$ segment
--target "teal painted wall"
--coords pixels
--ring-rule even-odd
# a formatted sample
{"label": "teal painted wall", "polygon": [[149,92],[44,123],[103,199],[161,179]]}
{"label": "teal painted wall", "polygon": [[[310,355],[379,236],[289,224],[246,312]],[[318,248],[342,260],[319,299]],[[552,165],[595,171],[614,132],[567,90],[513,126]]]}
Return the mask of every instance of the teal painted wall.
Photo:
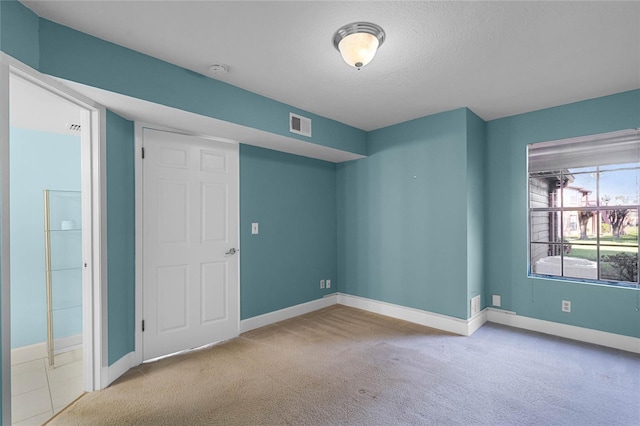
{"label": "teal painted wall", "polygon": [[368,143],[369,157],[337,165],[338,203],[338,276],[340,292],[466,319],[467,315],[467,146],[467,109],[460,109],[430,116],[370,132]]}
{"label": "teal painted wall", "polygon": [[[310,142],[358,153],[365,153],[366,132],[286,105],[112,44],[34,16],[28,9],[18,2],[0,2],[0,16],[11,20],[10,26],[0,22],[0,37],[10,38],[13,43],[0,45],[6,52],[45,73],[151,101],[307,141],[310,139],[288,133],[288,113],[292,111],[313,118],[313,137]],[[133,126],[112,113],[107,116],[107,229],[109,344],[109,365],[134,348],[134,322],[133,318],[134,298],[134,243]],[[321,275],[317,278],[333,279],[336,286],[335,241],[332,261],[326,260],[326,253],[319,256]],[[243,312],[264,312],[287,306],[272,292],[268,302],[257,307],[250,303]],[[311,285],[292,291],[290,301],[305,301],[314,299],[320,290]],[[311,228],[320,241],[319,253],[326,252],[327,239],[335,238],[335,232],[326,235],[327,227],[316,222]],[[335,222],[335,175],[332,196],[321,197],[325,210],[331,212],[329,222]],[[251,273],[244,270],[249,282],[244,289],[251,289]],[[305,173],[293,169],[292,180]],[[18,44],[15,40],[18,36],[30,42]],[[306,160],[302,159],[298,166],[303,168]],[[315,229],[319,226],[322,231],[320,236]]]}
{"label": "teal painted wall", "polygon": [[[219,81],[170,64],[40,18],[40,71],[45,73],[130,96],[242,125],[354,153],[366,154],[365,132],[335,121],[291,107],[287,105]],[[298,113],[313,120],[312,139],[288,132],[289,112]]]}
{"label": "teal painted wall", "polygon": [[[336,254],[337,223],[336,218],[336,183],[335,164],[327,162],[245,145],[240,145],[240,231],[241,249],[240,282],[241,318],[245,319],[320,298],[325,294],[336,292]],[[320,279],[332,279],[332,289],[320,290]],[[259,223],[259,234],[251,235],[251,225],[254,221]]]}
{"label": "teal painted wall", "polygon": [[135,223],[134,124],[108,110],[106,126],[106,160],[107,234],[108,316],[108,361],[110,366],[128,353],[135,350]]}
{"label": "teal painted wall", "polygon": [[[527,256],[526,145],[532,143],[640,127],[640,90],[613,95],[487,122],[487,161],[486,176],[487,184],[486,269],[487,297],[496,293],[502,296],[502,308],[514,311],[520,315],[636,337],[640,337],[640,290],[628,289],[527,277]],[[572,313],[561,313],[562,299],[572,301]]]}
{"label": "teal painted wall", "polygon": [[486,138],[486,125],[484,121],[471,111],[467,109],[467,210],[467,301],[467,317],[471,316],[470,299],[477,295],[481,295],[481,310],[486,306],[485,287],[484,255],[485,233],[485,162]]}
{"label": "teal painted wall", "polygon": [[0,3],[0,50],[23,62],[33,68],[38,69],[40,52],[39,39],[39,17],[26,7],[16,0],[2,0]]}
{"label": "teal painted wall", "polygon": [[[74,191],[81,191],[80,150],[80,137],[16,128],[11,128],[10,162],[11,166],[10,186],[11,202],[11,326],[12,348],[45,342],[47,334],[43,220],[44,214],[43,189]],[[80,306],[72,309],[56,310],[54,316],[55,338],[74,335],[82,333],[82,301],[81,276],[78,271],[65,271],[72,276],[60,287],[60,271],[55,277],[54,296],[54,307]],[[70,260],[81,267],[81,252],[75,251],[73,259],[60,259],[70,254],[57,250],[51,257],[57,266],[61,260]],[[57,240],[59,233],[52,238],[53,249],[63,241]],[[56,208],[55,196],[51,207]],[[52,222],[52,230],[57,225]]]}
{"label": "teal painted wall", "polygon": [[[526,278],[526,158],[524,148],[527,143],[602,132],[640,126],[639,95],[637,91],[488,122],[483,141],[483,123],[467,109],[451,111],[367,133],[174,66],[37,17],[17,1],[0,1],[0,49],[45,73],[189,111],[307,141],[287,131],[288,112],[293,111],[314,118],[313,143],[362,154],[370,153],[370,158],[337,165],[245,146],[240,148],[241,222],[241,316],[247,318],[321,297],[318,280],[332,278],[335,290],[461,318],[468,318],[470,297],[485,287],[485,304],[491,294],[502,294],[503,306],[522,315],[639,337],[639,291]],[[134,349],[134,226],[133,125],[112,113],[107,116],[107,173],[109,365]],[[566,315],[556,308],[562,298],[572,300],[574,313]],[[254,220],[262,224],[259,236],[251,236],[249,226]],[[484,200],[476,189],[480,181],[484,183]],[[476,156],[485,144],[486,157]],[[484,247],[484,256],[478,256],[478,246]],[[296,279],[282,280],[284,273]]]}

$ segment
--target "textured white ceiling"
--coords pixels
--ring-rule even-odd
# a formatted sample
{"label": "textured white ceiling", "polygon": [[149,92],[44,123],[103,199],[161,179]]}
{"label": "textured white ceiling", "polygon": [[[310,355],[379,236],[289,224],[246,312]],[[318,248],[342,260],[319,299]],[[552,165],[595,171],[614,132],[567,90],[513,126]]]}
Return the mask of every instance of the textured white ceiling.
{"label": "textured white ceiling", "polygon": [[[628,90],[640,88],[640,2],[338,2],[318,1],[314,2],[131,1],[50,1],[23,1],[40,16],[194,71],[205,74],[212,63],[226,63],[231,71],[218,79],[268,97],[365,130],[371,130],[422,116],[466,106],[487,120]],[[373,62],[359,71],[347,66],[332,45],[332,35],[341,25],[360,20],[373,22],[385,28],[387,38]]]}

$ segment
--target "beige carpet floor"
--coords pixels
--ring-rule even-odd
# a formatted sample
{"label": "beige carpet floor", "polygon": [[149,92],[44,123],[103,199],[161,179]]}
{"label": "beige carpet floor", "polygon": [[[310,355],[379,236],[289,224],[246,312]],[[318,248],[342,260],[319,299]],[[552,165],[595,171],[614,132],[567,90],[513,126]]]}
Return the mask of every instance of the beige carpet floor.
{"label": "beige carpet floor", "polygon": [[302,425],[488,424],[640,424],[640,410],[637,403],[640,392],[640,357],[633,354],[491,324],[487,324],[471,337],[456,336],[429,328],[339,305],[331,307],[246,333],[235,339],[213,347],[141,365],[131,370],[105,390],[86,394],[51,421],[51,425]]}

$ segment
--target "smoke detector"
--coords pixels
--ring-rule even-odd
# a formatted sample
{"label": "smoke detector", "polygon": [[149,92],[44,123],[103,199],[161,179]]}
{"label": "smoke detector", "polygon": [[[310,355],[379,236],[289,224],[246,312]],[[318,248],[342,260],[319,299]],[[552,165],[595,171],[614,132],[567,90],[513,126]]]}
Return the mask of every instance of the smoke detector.
{"label": "smoke detector", "polygon": [[222,75],[228,73],[229,69],[230,68],[226,65],[222,64],[212,64],[209,68],[209,70],[210,74],[217,75]]}

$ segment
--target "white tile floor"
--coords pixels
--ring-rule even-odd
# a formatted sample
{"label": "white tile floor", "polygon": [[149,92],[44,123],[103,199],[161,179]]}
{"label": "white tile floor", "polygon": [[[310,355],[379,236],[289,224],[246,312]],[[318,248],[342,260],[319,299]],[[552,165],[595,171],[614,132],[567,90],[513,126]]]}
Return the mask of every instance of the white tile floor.
{"label": "white tile floor", "polygon": [[75,350],[57,355],[54,369],[49,367],[47,358],[42,358],[20,364],[12,365],[12,425],[20,426],[33,425],[41,425],[83,393],[82,360],[82,349]]}

